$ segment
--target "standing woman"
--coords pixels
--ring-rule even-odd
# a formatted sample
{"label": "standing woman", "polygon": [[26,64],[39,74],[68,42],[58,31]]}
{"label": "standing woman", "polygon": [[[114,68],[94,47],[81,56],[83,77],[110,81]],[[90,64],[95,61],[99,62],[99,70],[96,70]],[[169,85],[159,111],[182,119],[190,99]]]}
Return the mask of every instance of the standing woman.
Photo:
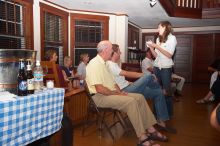
{"label": "standing woman", "polygon": [[171,81],[172,67],[174,64],[172,59],[177,43],[176,37],[172,34],[173,32],[171,23],[167,21],[161,21],[158,26],[158,32],[159,34],[157,39],[156,40],[156,44],[151,41],[148,41],[147,44],[149,46],[152,53],[155,58],[154,65],[154,72],[161,83],[162,87],[166,97],[167,108],[169,113],[170,118],[172,117],[173,113],[173,105],[171,89]]}

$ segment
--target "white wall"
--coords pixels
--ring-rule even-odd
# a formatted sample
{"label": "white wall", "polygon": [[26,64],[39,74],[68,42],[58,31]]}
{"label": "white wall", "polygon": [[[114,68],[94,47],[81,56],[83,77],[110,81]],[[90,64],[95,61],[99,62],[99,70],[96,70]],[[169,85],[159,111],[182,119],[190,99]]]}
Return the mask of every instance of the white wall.
{"label": "white wall", "polygon": [[121,55],[121,61],[123,62],[127,61],[127,46],[128,42],[127,44],[128,36],[128,20],[127,16],[117,16],[116,19],[116,24],[115,22],[116,26],[115,32],[116,34],[115,39],[115,43],[119,45],[120,46],[120,50],[122,54]]}

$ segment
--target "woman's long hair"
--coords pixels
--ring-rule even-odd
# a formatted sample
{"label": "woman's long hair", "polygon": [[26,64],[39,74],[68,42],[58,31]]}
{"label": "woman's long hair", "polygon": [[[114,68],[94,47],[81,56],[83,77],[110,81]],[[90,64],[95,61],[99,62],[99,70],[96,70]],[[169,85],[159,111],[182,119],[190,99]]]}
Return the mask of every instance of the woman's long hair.
{"label": "woman's long hair", "polygon": [[161,25],[163,27],[165,27],[165,30],[163,34],[161,35],[159,35],[159,42],[161,43],[165,43],[167,40],[169,34],[171,33],[172,35],[173,31],[172,26],[170,22],[168,21],[162,21],[158,24]]}

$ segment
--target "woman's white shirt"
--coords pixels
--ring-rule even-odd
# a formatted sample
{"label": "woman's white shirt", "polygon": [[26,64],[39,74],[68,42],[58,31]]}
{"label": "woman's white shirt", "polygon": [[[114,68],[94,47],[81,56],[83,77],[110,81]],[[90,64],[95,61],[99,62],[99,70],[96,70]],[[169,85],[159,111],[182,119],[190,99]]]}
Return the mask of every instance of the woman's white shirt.
{"label": "woman's white shirt", "polygon": [[109,70],[114,77],[115,82],[116,82],[120,89],[122,89],[128,86],[129,84],[129,83],[125,78],[125,77],[120,75],[121,70],[122,70],[117,63],[116,63],[112,61],[107,61],[107,66]]}
{"label": "woman's white shirt", "polygon": [[[157,52],[157,56],[155,60],[154,61],[154,66],[160,68],[160,69],[163,68],[171,68],[174,64],[172,58],[169,58],[163,54],[156,48],[155,49],[156,54]],[[155,43],[159,45],[168,52],[173,55],[177,44],[177,41],[175,36],[171,34],[169,34],[166,42],[160,44],[159,39],[158,37]]]}

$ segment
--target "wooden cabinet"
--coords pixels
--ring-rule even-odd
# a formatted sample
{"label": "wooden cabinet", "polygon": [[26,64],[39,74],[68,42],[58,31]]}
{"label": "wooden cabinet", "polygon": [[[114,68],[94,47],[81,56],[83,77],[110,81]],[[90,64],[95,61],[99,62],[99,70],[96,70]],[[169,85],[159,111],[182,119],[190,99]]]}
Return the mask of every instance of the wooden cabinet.
{"label": "wooden cabinet", "polygon": [[219,44],[220,38],[220,34],[208,33],[210,34],[198,34],[194,35],[194,41],[193,54],[193,69],[192,76],[193,82],[209,82],[210,78],[210,74],[209,73],[207,70],[208,67],[215,59],[220,57],[220,42]]}
{"label": "wooden cabinet", "polygon": [[128,27],[128,47],[136,47],[137,49],[141,48],[139,46],[139,29],[129,24]]}
{"label": "wooden cabinet", "polygon": [[72,120],[72,124],[75,125],[80,124],[85,118],[87,114],[87,106],[88,102],[87,95],[84,89],[78,88],[80,89],[75,89],[65,94],[64,110],[70,118]]}

